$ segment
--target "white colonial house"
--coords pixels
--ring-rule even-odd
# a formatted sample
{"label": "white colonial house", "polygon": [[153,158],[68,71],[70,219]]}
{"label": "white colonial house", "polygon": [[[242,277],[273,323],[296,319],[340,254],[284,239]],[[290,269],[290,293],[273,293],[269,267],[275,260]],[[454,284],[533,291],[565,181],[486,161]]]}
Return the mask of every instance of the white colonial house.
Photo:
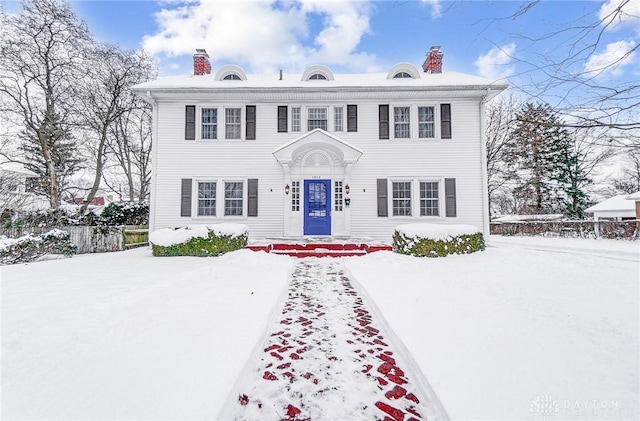
{"label": "white colonial house", "polygon": [[162,78],[135,86],[135,91],[154,106],[154,134],[150,229],[230,222],[246,224],[253,238],[316,236],[366,237],[389,241],[396,226],[407,223],[472,224],[489,233],[483,118],[485,103],[507,87],[473,75],[441,72],[442,54],[436,46],[428,54],[421,73],[413,64],[399,63],[386,73],[335,74],[325,65],[310,66],[303,74],[247,74],[238,66],[225,66],[213,73],[204,49],[194,55],[194,75]]}

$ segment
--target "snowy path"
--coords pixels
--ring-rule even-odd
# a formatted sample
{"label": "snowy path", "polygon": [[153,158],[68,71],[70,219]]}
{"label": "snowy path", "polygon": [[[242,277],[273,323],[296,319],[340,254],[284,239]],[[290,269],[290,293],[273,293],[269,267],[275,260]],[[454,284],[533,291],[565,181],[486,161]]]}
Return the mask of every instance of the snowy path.
{"label": "snowy path", "polygon": [[250,420],[265,419],[299,420],[316,419],[402,420],[447,419],[446,415],[439,402],[418,370],[407,356],[403,346],[394,347],[381,316],[370,310],[344,271],[342,263],[332,259],[304,259],[297,264],[290,280],[288,294],[281,311],[254,361],[250,361],[236,389],[238,393],[231,396],[221,415],[222,419]]}

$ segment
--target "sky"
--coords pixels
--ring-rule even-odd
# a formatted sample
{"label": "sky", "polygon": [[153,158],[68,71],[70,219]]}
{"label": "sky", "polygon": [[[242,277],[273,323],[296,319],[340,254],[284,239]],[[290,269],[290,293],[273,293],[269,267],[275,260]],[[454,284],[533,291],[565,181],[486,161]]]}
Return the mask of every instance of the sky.
{"label": "sky", "polygon": [[[335,72],[385,72],[398,62],[408,62],[420,67],[429,48],[438,44],[444,53],[444,70],[480,75],[492,79],[528,77],[532,65],[564,57],[576,43],[577,34],[566,29],[596,22],[622,0],[592,1],[543,1],[521,13],[526,2],[486,0],[465,1],[421,0],[398,1],[274,0],[266,1],[227,0],[105,1],[83,0],[71,2],[72,7],[99,41],[117,44],[126,49],[144,48],[159,60],[161,75],[186,74],[192,72],[192,55],[197,47],[207,49],[214,70],[228,64],[238,64],[248,73],[266,73],[280,70],[300,72],[312,64],[325,64]],[[640,78],[640,57],[633,52],[612,68],[606,65],[632,50],[640,41],[640,2],[629,1],[622,20],[607,28],[596,25],[597,32],[602,31],[602,40],[590,56],[578,61],[575,71],[599,71],[598,78]],[[19,12],[19,1],[0,0],[0,4],[8,11]],[[545,39],[550,32],[557,35]]]}

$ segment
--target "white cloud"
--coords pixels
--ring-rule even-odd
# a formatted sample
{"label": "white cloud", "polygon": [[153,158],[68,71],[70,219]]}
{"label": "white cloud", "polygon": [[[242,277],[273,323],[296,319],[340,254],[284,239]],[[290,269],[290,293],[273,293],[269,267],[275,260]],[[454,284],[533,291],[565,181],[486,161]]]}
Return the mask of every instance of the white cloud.
{"label": "white cloud", "polygon": [[625,41],[624,40],[608,44],[604,52],[591,55],[585,64],[583,71],[590,77],[601,78],[603,77],[618,76],[623,73],[623,67],[631,64],[635,58],[636,52],[631,50],[637,45],[633,40]]}
{"label": "white cloud", "polygon": [[[362,1],[290,0],[249,1],[243,0],[198,0],[182,3],[169,9],[164,9],[155,16],[159,29],[156,34],[145,36],[143,45],[150,53],[171,56],[192,54],[196,48],[206,48],[213,60],[231,61],[243,64],[247,63],[251,71],[271,71],[283,67],[290,70],[299,70],[312,63],[334,64],[338,63],[357,70],[365,70],[374,65],[375,56],[356,52],[363,35],[369,31],[369,3]],[[315,33],[310,33],[315,26],[310,24],[319,19],[322,27]]]}
{"label": "white cloud", "polygon": [[506,45],[494,47],[485,54],[478,57],[474,64],[478,70],[478,75],[494,80],[505,79],[512,75],[515,71],[515,67],[512,63],[513,57],[516,47],[515,43],[511,43]]}
{"label": "white cloud", "polygon": [[441,16],[442,14],[442,9],[441,0],[421,0],[421,2],[431,6],[431,17],[433,18],[437,18]]}
{"label": "white cloud", "polygon": [[636,0],[609,0],[600,6],[599,17],[603,24],[608,24],[607,29],[615,30],[623,26],[630,26],[634,27],[637,33],[640,33],[640,1]]}

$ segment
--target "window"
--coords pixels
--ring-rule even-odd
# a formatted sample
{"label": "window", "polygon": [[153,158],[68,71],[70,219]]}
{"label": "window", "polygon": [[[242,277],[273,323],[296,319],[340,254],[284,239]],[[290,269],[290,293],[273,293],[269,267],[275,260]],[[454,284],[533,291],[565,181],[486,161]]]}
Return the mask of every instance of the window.
{"label": "window", "polygon": [[316,74],[312,74],[309,78],[309,80],[327,80],[327,78],[325,75],[318,73],[314,73]]}
{"label": "window", "polygon": [[343,131],[343,119],[344,121],[343,114],[343,107],[334,107],[334,131]]}
{"label": "window", "polygon": [[334,186],[334,210],[337,211],[343,211],[343,181],[335,181]]}
{"label": "window", "polygon": [[392,182],[392,200],[393,216],[411,216],[411,182]]}
{"label": "window", "polygon": [[224,216],[243,216],[243,182],[225,182],[225,195]]}
{"label": "window", "polygon": [[301,108],[299,107],[292,107],[291,110],[291,121],[292,119],[291,127],[291,131],[294,132],[300,132],[301,130]]}
{"label": "window", "polygon": [[241,139],[241,108],[226,108],[225,111],[225,139]]}
{"label": "window", "polygon": [[308,108],[308,132],[314,129],[319,128],[326,131],[327,129],[327,108]]}
{"label": "window", "polygon": [[292,211],[296,212],[301,210],[300,209],[300,181],[292,181],[291,193],[291,197]]}
{"label": "window", "polygon": [[198,216],[216,216],[216,182],[204,182],[202,183],[198,183]]}
{"label": "window", "polygon": [[217,139],[217,109],[213,108],[203,108],[201,113],[202,115],[202,128],[201,139]]}
{"label": "window", "polygon": [[418,107],[418,122],[419,126],[418,128],[419,138],[435,138],[435,128],[434,111],[434,107]]}
{"label": "window", "polygon": [[410,107],[394,107],[394,138],[410,138]]}
{"label": "window", "polygon": [[222,79],[225,80],[242,80],[240,76],[234,73],[232,73],[227,75]]}
{"label": "window", "polygon": [[401,72],[396,73],[393,78],[412,78],[412,77],[409,73],[401,71]]}
{"label": "window", "polygon": [[439,216],[439,182],[420,182],[420,216]]}

